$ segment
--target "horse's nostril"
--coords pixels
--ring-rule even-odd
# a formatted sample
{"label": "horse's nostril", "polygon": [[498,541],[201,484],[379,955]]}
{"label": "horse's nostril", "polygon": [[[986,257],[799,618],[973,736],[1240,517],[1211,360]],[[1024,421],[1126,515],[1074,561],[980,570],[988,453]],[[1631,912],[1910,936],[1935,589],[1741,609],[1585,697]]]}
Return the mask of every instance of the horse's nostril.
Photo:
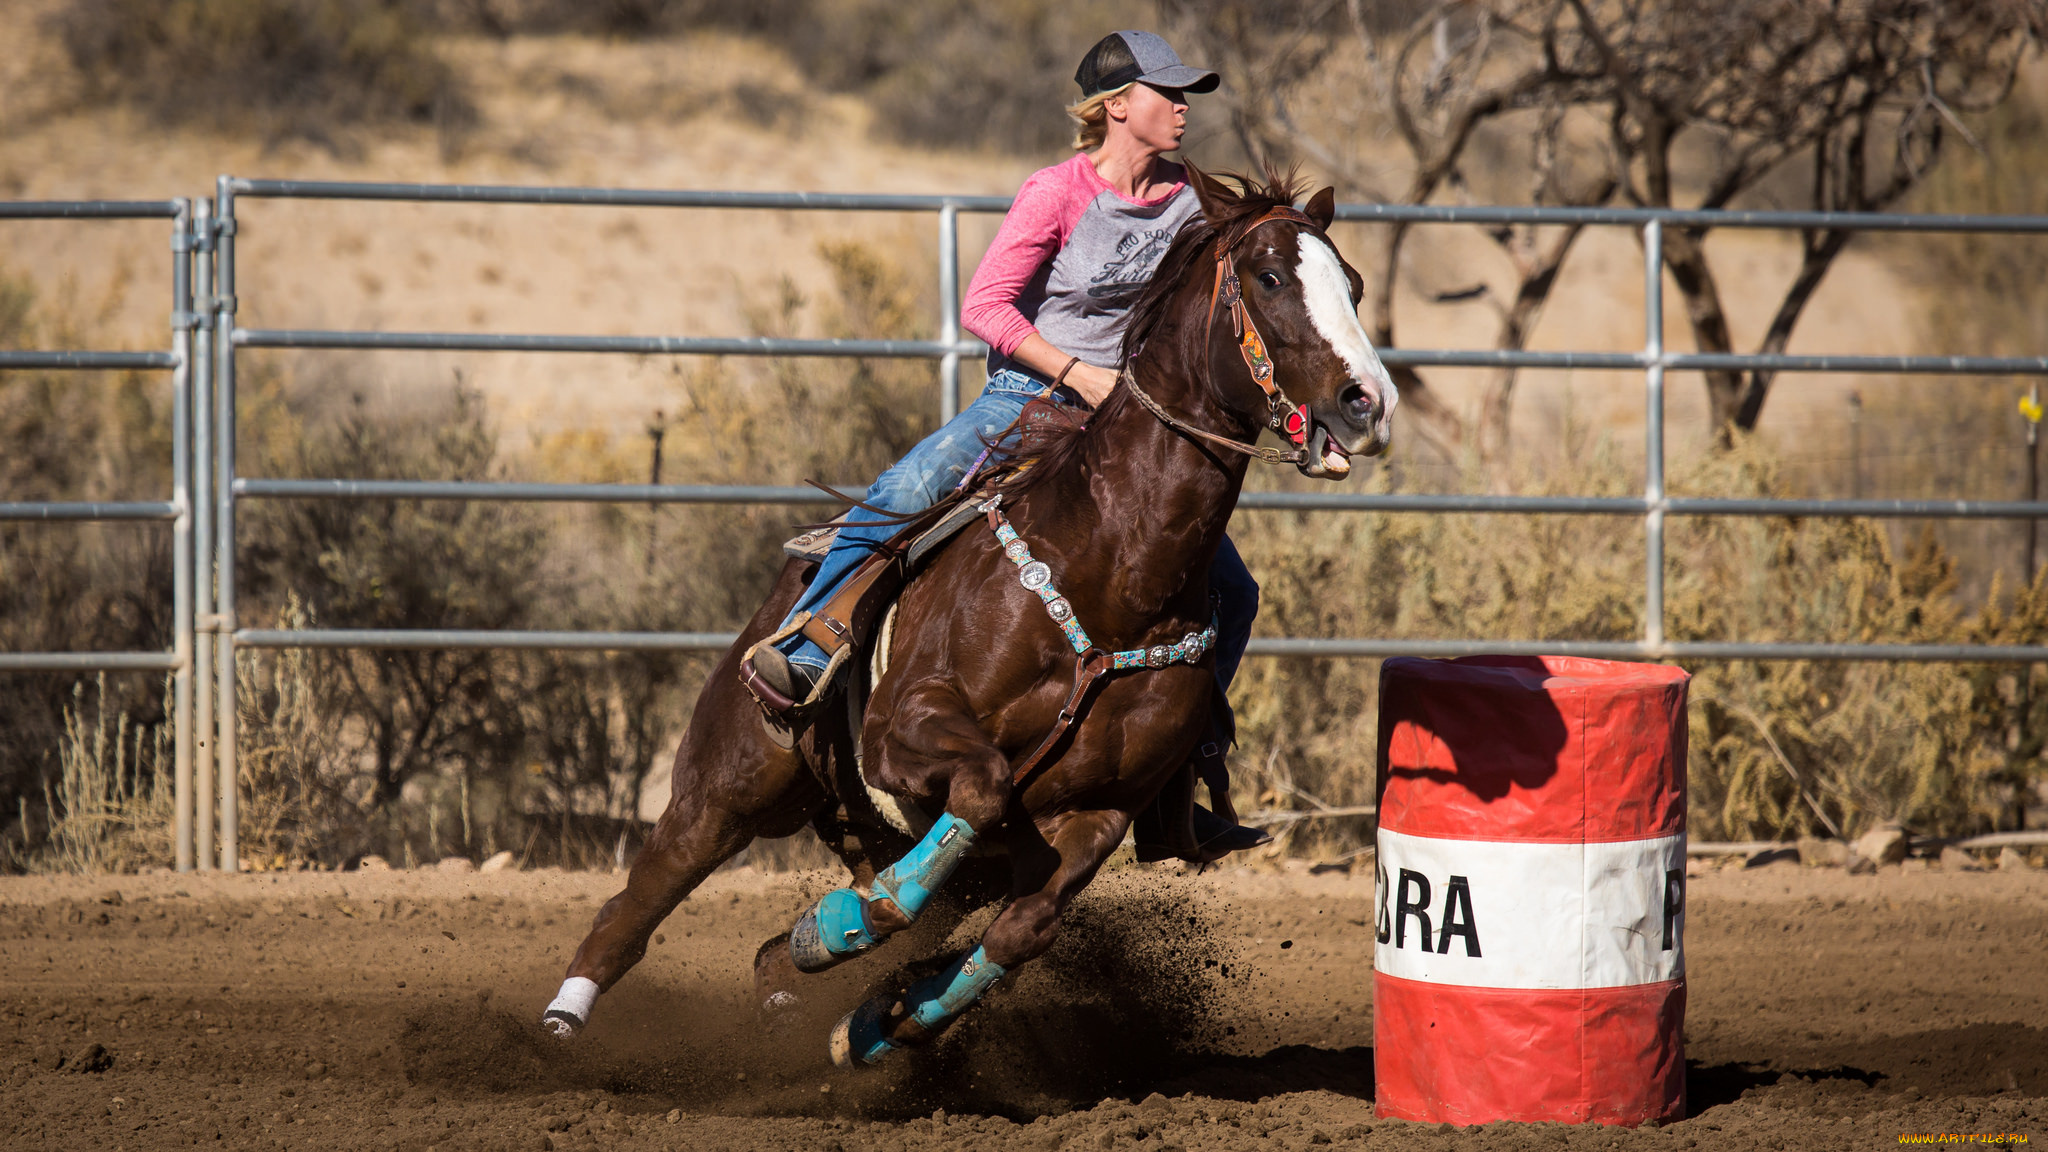
{"label": "horse's nostril", "polygon": [[1338,398],[1342,412],[1348,422],[1357,427],[1370,426],[1376,419],[1378,407],[1378,398],[1361,384],[1352,384],[1341,392]]}

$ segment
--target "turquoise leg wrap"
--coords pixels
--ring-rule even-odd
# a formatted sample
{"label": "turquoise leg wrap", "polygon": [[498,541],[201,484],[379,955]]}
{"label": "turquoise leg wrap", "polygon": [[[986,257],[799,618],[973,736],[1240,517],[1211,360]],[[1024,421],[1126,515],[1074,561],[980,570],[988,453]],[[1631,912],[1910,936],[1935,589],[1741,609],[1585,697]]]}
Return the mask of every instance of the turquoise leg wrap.
{"label": "turquoise leg wrap", "polygon": [[[866,911],[869,901],[849,887],[830,892],[799,917],[791,932],[790,947],[795,967],[804,972],[818,972],[873,949],[881,942]],[[975,839],[971,827],[950,813],[943,815],[911,851],[876,878],[874,899],[890,899],[908,920],[915,921],[933,893],[948,878]]]}
{"label": "turquoise leg wrap", "polygon": [[876,896],[891,898],[906,916],[914,922],[935,890],[945,882],[973,842],[974,834],[968,823],[947,812],[941,816],[918,844],[907,854],[879,876],[875,884]]}
{"label": "turquoise leg wrap", "polygon": [[815,914],[820,938],[828,950],[843,956],[857,955],[873,947],[880,942],[867,918],[865,903],[851,888],[841,888],[826,894],[818,903]]}
{"label": "turquoise leg wrap", "polygon": [[953,970],[939,974],[913,986],[904,999],[913,1006],[912,1017],[930,1032],[936,1033],[980,999],[986,990],[1005,975],[1005,969],[987,959],[983,948],[979,946]]}
{"label": "turquoise leg wrap", "polygon": [[[984,950],[979,947],[962,959],[959,964],[913,986],[904,996],[904,1004],[910,1008],[911,1016],[927,1035],[935,1035],[974,1003],[1006,973],[1004,968],[987,960]],[[901,1046],[884,1036],[881,1019],[892,1005],[892,998],[884,996],[870,1001],[843,1018],[831,1041],[834,1060],[843,1066],[855,1062],[873,1065]]]}

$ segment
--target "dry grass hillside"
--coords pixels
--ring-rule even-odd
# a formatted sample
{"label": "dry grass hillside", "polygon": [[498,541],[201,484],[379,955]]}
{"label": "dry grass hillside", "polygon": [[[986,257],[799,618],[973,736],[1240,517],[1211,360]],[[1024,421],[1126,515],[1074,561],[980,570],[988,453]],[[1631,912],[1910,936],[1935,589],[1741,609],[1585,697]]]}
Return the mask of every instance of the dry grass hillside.
{"label": "dry grass hillside", "polygon": [[[161,127],[120,108],[67,109],[49,43],[37,41],[45,66],[16,64],[6,82],[0,140],[0,194],[19,199],[206,195],[219,173],[304,178],[748,189],[998,193],[1030,171],[1028,161],[990,155],[934,154],[870,142],[863,105],[807,90],[790,78],[787,62],[756,42],[711,34],[637,45],[569,37],[460,42],[451,53],[477,92],[481,124],[452,151],[434,128],[402,128],[370,136],[343,153],[298,140],[275,143]],[[240,227],[240,320],[248,326],[712,335],[749,334],[758,316],[779,306],[785,281],[807,294],[830,283],[819,243],[858,239],[919,269],[936,260],[936,224],[930,216],[382,205],[244,201]],[[636,438],[655,409],[674,406],[669,364],[616,358],[403,355],[370,369],[400,403],[408,387],[448,380],[456,368],[490,400],[508,435],[586,426]],[[108,316],[128,347],[155,343],[162,315],[161,228],[151,224],[12,225],[0,259],[56,297],[75,299]],[[18,4],[0,21],[21,28],[43,4]],[[976,221],[968,242],[977,253],[994,223]]]}
{"label": "dry grass hillside", "polygon": [[[867,105],[800,83],[788,58],[759,40],[714,32],[640,43],[565,35],[454,39],[446,49],[475,96],[477,124],[455,138],[432,126],[402,126],[325,145],[167,127],[126,109],[81,106],[44,21],[51,0],[7,0],[0,17],[26,48],[0,64],[0,195],[22,198],[204,195],[217,175],[743,189],[1003,193],[1058,152],[1036,157],[913,149],[880,140]],[[243,202],[240,256],[242,323],[257,326],[724,335],[750,333],[789,285],[812,298],[828,283],[819,241],[861,238],[923,277],[937,253],[930,216]],[[575,425],[636,437],[654,411],[672,403],[669,364],[604,358],[398,354],[375,366],[394,398],[457,369],[489,398],[505,432],[521,439]],[[0,258],[50,291],[111,315],[134,347],[154,342],[162,309],[154,225],[9,225]],[[1792,350],[1895,354],[1931,350],[1910,278],[1891,251],[1852,250],[1813,303]],[[1627,349],[1642,342],[1640,251],[1627,231],[1603,230],[1583,241],[1532,343],[1537,348]],[[1429,307],[1424,299],[1485,283],[1511,288],[1494,245],[1464,230],[1436,229],[1410,251],[1406,340],[1425,347],[1484,344],[1493,320],[1484,303]],[[1625,441],[1643,419],[1637,379],[1609,374],[1531,374],[1520,424],[1530,451],[1541,453],[1567,418],[1611,428]],[[1797,261],[1790,239],[1773,233],[1722,232],[1711,241],[1738,260],[1727,267],[1759,290],[1729,294],[1738,338],[1760,330]],[[1768,426],[1801,442],[1840,423],[1852,382],[1815,377],[1775,397]],[[1697,437],[1704,409],[1695,380],[1672,380],[1677,445]],[[994,220],[970,218],[963,241],[963,275],[992,231]],[[1227,155],[1218,126],[1199,121],[1195,135]],[[1671,316],[1666,339],[1685,347],[1682,318]],[[1050,118],[1065,89],[1045,93]]]}

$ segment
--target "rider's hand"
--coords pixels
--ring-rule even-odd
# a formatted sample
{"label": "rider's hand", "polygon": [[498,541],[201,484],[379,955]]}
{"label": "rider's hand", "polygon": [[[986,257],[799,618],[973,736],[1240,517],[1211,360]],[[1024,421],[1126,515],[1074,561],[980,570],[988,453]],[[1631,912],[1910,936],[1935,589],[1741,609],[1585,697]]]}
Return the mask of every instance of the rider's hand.
{"label": "rider's hand", "polygon": [[1064,383],[1080,395],[1090,408],[1098,407],[1111,393],[1118,381],[1119,375],[1117,371],[1080,362],[1067,372]]}

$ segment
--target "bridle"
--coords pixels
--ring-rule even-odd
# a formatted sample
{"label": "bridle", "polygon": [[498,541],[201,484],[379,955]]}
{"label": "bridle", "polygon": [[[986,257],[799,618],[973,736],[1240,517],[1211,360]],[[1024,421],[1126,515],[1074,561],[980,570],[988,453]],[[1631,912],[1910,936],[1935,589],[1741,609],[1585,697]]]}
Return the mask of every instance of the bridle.
{"label": "bridle", "polygon": [[1127,362],[1120,377],[1139,401],[1153,415],[1174,430],[1268,463],[1319,469],[1328,432],[1313,423],[1308,414],[1284,394],[1274,382],[1274,366],[1266,345],[1248,309],[1234,262],[1235,253],[1261,225],[1275,221],[1287,221],[1305,225],[1320,237],[1326,235],[1320,225],[1305,213],[1287,206],[1270,208],[1217,247],[1214,279],[1204,332],[1204,349],[1211,343],[1217,311],[1227,304],[1240,354],[1254,382],[1263,390],[1268,402],[1268,426],[1296,447],[1288,451],[1250,445],[1194,427],[1169,413],[1138,384]]}

